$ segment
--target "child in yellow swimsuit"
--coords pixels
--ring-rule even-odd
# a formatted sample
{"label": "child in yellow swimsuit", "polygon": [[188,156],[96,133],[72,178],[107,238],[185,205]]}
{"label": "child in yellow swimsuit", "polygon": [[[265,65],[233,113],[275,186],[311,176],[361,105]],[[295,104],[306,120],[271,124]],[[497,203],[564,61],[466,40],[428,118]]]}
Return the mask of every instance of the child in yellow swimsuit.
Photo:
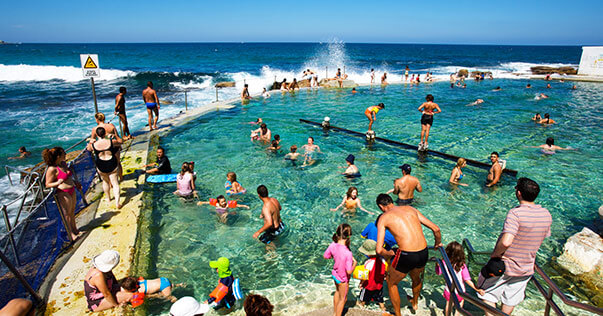
{"label": "child in yellow swimsuit", "polygon": [[368,118],[369,122],[368,131],[372,131],[372,125],[376,119],[376,115],[379,111],[380,110],[384,109],[385,107],[383,103],[379,103],[378,105],[371,106],[366,109],[364,113],[367,118]]}

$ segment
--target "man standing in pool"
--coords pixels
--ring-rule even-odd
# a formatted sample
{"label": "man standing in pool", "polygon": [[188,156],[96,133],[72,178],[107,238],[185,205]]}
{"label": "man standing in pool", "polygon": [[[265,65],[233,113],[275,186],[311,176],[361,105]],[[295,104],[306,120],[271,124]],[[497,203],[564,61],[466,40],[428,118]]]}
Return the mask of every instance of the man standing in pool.
{"label": "man standing in pool", "polygon": [[263,203],[262,212],[260,216],[264,221],[264,225],[259,230],[254,233],[253,237],[254,239],[259,237],[259,240],[266,244],[270,244],[279,235],[285,230],[285,225],[282,223],[280,214],[281,206],[277,199],[268,196],[268,191],[265,185],[261,185],[257,187],[257,192],[260,199]]}
{"label": "man standing in pool", "polygon": [[498,183],[501,177],[502,173],[502,167],[499,161],[499,154],[496,152],[492,152],[490,158],[492,165],[487,176],[487,182],[486,186],[491,187]]}
{"label": "man standing in pool", "polygon": [[[159,114],[160,104],[156,92],[153,88],[153,83],[149,80],[147,83],[147,88],[142,92],[143,97],[143,101],[145,102],[147,108],[149,128],[150,130],[157,129],[157,123]],[[153,114],[156,116],[153,118]]]}
{"label": "man standing in pool", "polygon": [[[394,206],[391,197],[386,194],[380,194],[377,198],[377,205],[384,212],[379,220],[377,225],[378,231],[376,253],[388,259],[392,258],[387,273],[386,279],[390,297],[396,316],[400,316],[400,298],[397,284],[408,275],[412,278],[412,297],[408,297],[413,309],[417,311],[419,295],[422,287],[422,274],[428,258],[427,243],[421,225],[425,226],[433,231],[435,241],[434,248],[442,247],[440,228],[411,206]],[[386,233],[386,229],[392,233],[399,247],[388,251],[383,247]]]}
{"label": "man standing in pool", "polygon": [[395,193],[398,197],[396,203],[398,206],[409,205],[413,202],[414,198],[414,191],[422,192],[422,187],[419,180],[415,177],[410,175],[411,171],[411,166],[407,164],[403,164],[403,165],[399,167],[402,171],[403,176],[401,178],[394,180],[394,188],[386,193],[388,194]]}
{"label": "man standing in pool", "polygon": [[428,146],[428,141],[430,129],[433,123],[433,118],[434,114],[441,113],[441,109],[439,108],[438,104],[434,103],[434,99],[433,95],[429,94],[426,97],[426,101],[417,109],[423,114],[421,118],[421,140],[419,146],[419,151],[427,150]]}

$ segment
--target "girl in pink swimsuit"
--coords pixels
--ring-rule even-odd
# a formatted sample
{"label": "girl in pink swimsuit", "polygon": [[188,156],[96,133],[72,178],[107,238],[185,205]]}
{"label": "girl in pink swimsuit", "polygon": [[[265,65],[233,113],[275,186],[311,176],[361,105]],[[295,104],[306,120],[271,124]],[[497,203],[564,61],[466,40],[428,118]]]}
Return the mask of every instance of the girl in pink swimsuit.
{"label": "girl in pink swimsuit", "polygon": [[62,147],[55,147],[51,149],[45,149],[42,153],[42,157],[47,166],[45,186],[48,188],[56,188],[56,198],[58,202],[59,208],[63,215],[66,227],[71,236],[72,240],[78,239],[80,233],[76,226],[75,219],[76,198],[75,189],[79,184],[72,177],[72,172],[68,168],[65,160],[67,155]]}

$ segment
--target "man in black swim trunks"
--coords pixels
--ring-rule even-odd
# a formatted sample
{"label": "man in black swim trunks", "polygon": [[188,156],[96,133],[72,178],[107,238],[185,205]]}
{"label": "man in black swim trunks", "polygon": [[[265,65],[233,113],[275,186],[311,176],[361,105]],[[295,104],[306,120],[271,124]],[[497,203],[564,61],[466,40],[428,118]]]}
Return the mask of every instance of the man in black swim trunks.
{"label": "man in black swim trunks", "polygon": [[[400,316],[400,299],[398,289],[398,284],[407,274],[411,276],[413,296],[409,298],[413,309],[417,311],[419,295],[422,287],[422,274],[428,258],[427,242],[423,233],[421,225],[425,226],[433,231],[435,242],[435,247],[442,247],[440,228],[411,206],[395,206],[391,197],[386,194],[380,194],[377,198],[377,205],[383,212],[377,226],[378,231],[376,252],[387,259],[393,258],[388,268],[387,281],[390,298],[396,316]],[[383,247],[386,229],[392,233],[399,247],[388,251]]]}
{"label": "man in black swim trunks", "polygon": [[266,244],[270,244],[279,235],[285,230],[285,225],[283,224],[280,216],[281,206],[277,199],[268,196],[268,191],[265,185],[260,185],[257,189],[258,196],[263,203],[262,213],[259,217],[264,219],[264,225],[259,230],[254,233],[253,238],[259,238],[259,240]]}
{"label": "man in black swim trunks", "polygon": [[403,164],[403,165],[399,167],[402,171],[403,176],[401,178],[394,180],[394,188],[386,193],[389,194],[393,193],[397,195],[396,204],[399,206],[407,205],[411,205],[414,200],[414,191],[422,192],[422,187],[420,181],[415,177],[411,175],[411,166],[407,164]]}

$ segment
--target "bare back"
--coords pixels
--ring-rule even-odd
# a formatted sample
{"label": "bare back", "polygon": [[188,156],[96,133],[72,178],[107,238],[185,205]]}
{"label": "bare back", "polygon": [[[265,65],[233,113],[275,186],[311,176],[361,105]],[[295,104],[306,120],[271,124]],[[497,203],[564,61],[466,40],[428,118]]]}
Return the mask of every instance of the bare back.
{"label": "bare back", "polygon": [[[276,229],[277,228],[278,228],[281,222],[280,212],[282,208],[280,204],[276,198],[268,197],[269,200],[264,203],[262,214],[266,210],[268,214],[269,213],[272,220],[272,227]],[[267,221],[267,218],[265,216],[264,221]]]}
{"label": "bare back", "polygon": [[148,87],[144,90],[143,91],[143,101],[146,103],[159,103],[156,92],[155,90]]}
{"label": "bare back", "polygon": [[424,112],[422,113],[429,115],[433,115],[435,109],[439,109],[439,106],[435,103],[430,101],[422,104],[423,110]]}
{"label": "bare back", "polygon": [[378,223],[379,227],[383,226],[390,231],[396,240],[399,247],[402,251],[407,251],[411,252],[423,250],[427,247],[427,243],[421,227],[420,212],[411,206],[394,206],[393,208],[382,215]]}
{"label": "bare back", "polygon": [[419,180],[415,177],[410,175],[406,175],[401,178],[394,180],[394,192],[392,193],[397,194],[399,199],[410,199],[414,197],[414,191],[416,190],[420,192],[422,191]]}

